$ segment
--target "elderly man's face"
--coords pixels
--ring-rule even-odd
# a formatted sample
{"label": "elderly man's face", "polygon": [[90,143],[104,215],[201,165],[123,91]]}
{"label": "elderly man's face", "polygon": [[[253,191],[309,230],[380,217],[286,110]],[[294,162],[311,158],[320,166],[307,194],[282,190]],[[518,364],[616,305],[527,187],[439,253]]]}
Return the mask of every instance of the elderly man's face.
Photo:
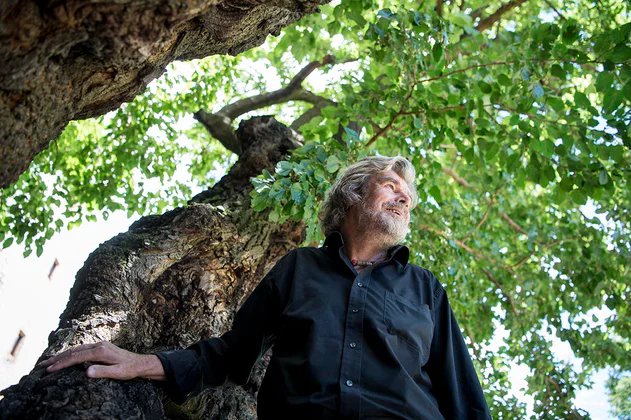
{"label": "elderly man's face", "polygon": [[389,246],[401,242],[405,237],[408,231],[410,199],[411,195],[407,183],[393,170],[373,175],[370,182],[367,193],[359,206],[359,228],[367,232],[373,233],[383,238]]}

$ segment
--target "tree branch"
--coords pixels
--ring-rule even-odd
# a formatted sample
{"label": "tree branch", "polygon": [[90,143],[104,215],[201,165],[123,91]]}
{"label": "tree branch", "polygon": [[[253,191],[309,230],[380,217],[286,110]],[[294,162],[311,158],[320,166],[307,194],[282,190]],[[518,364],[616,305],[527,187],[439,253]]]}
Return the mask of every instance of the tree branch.
{"label": "tree branch", "polygon": [[476,360],[481,361],[480,356],[476,348],[477,344],[473,336],[467,327],[466,326],[464,327],[465,331],[466,335],[467,335],[471,342],[471,348],[473,352],[476,359]]}
{"label": "tree branch", "polygon": [[459,184],[466,188],[473,188],[467,181],[450,168],[442,167],[440,171],[449,175]]}
{"label": "tree branch", "polygon": [[439,17],[442,17],[443,11],[443,0],[437,0],[436,7],[436,12]]}
{"label": "tree branch", "polygon": [[564,15],[560,13],[552,3],[548,0],[544,0],[545,3],[558,15],[561,19],[565,21],[567,20]]}
{"label": "tree branch", "polygon": [[474,21],[481,16],[483,11],[488,7],[488,5],[484,5],[474,10],[470,15],[471,19]]}
{"label": "tree branch", "polygon": [[414,83],[411,87],[409,93],[403,101],[402,105],[398,112],[394,115],[388,124],[382,129],[381,129],[376,133],[373,136],[366,144],[365,147],[368,148],[382,136],[389,131],[394,123],[399,117],[405,113],[405,107],[408,101],[411,97],[414,91],[415,87],[417,83]]}
{"label": "tree branch", "polygon": [[519,315],[516,308],[514,301],[511,296],[510,296],[504,291],[503,286],[493,275],[491,272],[484,268],[481,268],[481,269],[490,281],[495,284],[497,288],[501,291],[502,294],[507,300],[511,306],[513,312],[515,316],[519,319]]}
{"label": "tree branch", "polygon": [[[544,250],[556,245],[557,245],[565,241],[573,240],[578,238],[578,236],[571,236],[573,237],[564,238],[545,244],[537,243],[542,246]],[[535,252],[531,252],[523,257],[514,264],[513,263],[510,267],[514,269],[519,267],[535,254]]]}
{"label": "tree branch", "polygon": [[327,55],[320,61],[311,62],[306,66],[284,87],[272,92],[268,92],[238,100],[224,107],[216,113],[210,114],[201,109],[193,115],[224,147],[238,155],[241,153],[241,146],[232,127],[232,121],[239,116],[254,110],[281,103],[297,100],[311,103],[322,108],[328,105],[337,105],[334,101],[319,96],[302,88],[303,81],[316,69],[326,65],[335,63],[335,56]]}
{"label": "tree branch", "polygon": [[200,122],[210,133],[217,140],[228,150],[238,155],[241,155],[241,145],[231,125],[232,119],[219,113],[215,114],[209,114],[201,109],[198,112],[194,113],[194,118]]}
{"label": "tree branch", "polygon": [[512,267],[504,265],[500,262],[481,253],[475,250],[468,246],[462,241],[458,239],[452,237],[445,232],[427,225],[421,224],[417,226],[422,230],[424,230],[433,233],[446,239],[453,240],[457,245],[473,255],[479,260],[484,260],[491,263],[495,266],[502,267],[508,270],[512,274],[514,274]]}
{"label": "tree branch", "polygon": [[525,230],[505,213],[503,211],[499,210],[498,211],[498,212],[501,218],[508,223],[511,228],[515,231],[522,234],[528,234]]}
{"label": "tree branch", "polygon": [[526,0],[514,0],[497,9],[496,11],[489,16],[483,19],[476,25],[475,29],[481,32],[489,28],[503,16],[504,14],[526,2]]}
{"label": "tree branch", "polygon": [[314,118],[321,115],[321,109],[327,105],[316,104],[315,106],[309,109],[302,114],[295,120],[294,120],[289,127],[295,131],[299,131],[301,127],[310,121]]}

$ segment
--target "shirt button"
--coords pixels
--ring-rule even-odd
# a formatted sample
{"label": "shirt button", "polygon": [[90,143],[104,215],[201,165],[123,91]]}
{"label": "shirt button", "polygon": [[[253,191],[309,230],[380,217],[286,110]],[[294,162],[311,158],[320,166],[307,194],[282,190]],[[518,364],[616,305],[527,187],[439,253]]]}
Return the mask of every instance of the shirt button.
{"label": "shirt button", "polygon": [[359,282],[357,283],[358,287],[361,287],[359,288],[363,287],[363,283]]}
{"label": "shirt button", "polygon": [[352,348],[355,348],[356,347],[356,343],[352,342],[348,345]]}
{"label": "shirt button", "polygon": [[353,385],[353,381],[349,380],[348,381],[347,379],[346,384],[348,387],[352,387]]}
{"label": "shirt button", "polygon": [[353,308],[355,309],[352,309],[353,314],[354,313],[358,313],[358,309],[357,308]]}

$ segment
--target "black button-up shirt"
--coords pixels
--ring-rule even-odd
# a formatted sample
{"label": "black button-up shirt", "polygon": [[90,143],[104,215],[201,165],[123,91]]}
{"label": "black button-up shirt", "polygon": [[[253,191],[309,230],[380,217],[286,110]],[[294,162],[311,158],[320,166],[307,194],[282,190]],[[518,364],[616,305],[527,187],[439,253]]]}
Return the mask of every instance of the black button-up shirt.
{"label": "black button-up shirt", "polygon": [[202,341],[184,350],[159,353],[168,379],[167,391],[176,402],[182,402],[189,393],[199,392],[204,387],[220,386],[228,380],[238,384],[246,383],[255,362],[273,345],[272,356],[259,392],[257,408],[259,419],[295,418],[300,419],[361,419],[384,418],[407,419],[490,419],[489,411],[472,362],[442,286],[432,272],[408,263],[409,251],[404,245],[389,249],[388,260],[363,269],[358,275],[342,249],[344,240],[338,232],[328,236],[323,248],[299,248],[286,254],[265,277],[236,314],[232,330],[218,337]]}

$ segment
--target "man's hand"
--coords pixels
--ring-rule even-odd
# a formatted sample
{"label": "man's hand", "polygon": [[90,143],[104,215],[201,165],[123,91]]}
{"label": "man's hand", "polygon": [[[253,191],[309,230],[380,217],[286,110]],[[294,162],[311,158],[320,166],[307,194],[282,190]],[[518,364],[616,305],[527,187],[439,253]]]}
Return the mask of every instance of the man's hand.
{"label": "man's hand", "polygon": [[120,348],[108,342],[101,342],[94,344],[86,344],[75,347],[41,362],[38,366],[47,367],[47,372],[51,373],[84,362],[101,362],[106,365],[91,365],[86,372],[87,376],[93,378],[109,378],[121,380],[127,380],[135,378],[143,378],[155,380],[167,380],[162,364],[157,356],[136,354]]}

